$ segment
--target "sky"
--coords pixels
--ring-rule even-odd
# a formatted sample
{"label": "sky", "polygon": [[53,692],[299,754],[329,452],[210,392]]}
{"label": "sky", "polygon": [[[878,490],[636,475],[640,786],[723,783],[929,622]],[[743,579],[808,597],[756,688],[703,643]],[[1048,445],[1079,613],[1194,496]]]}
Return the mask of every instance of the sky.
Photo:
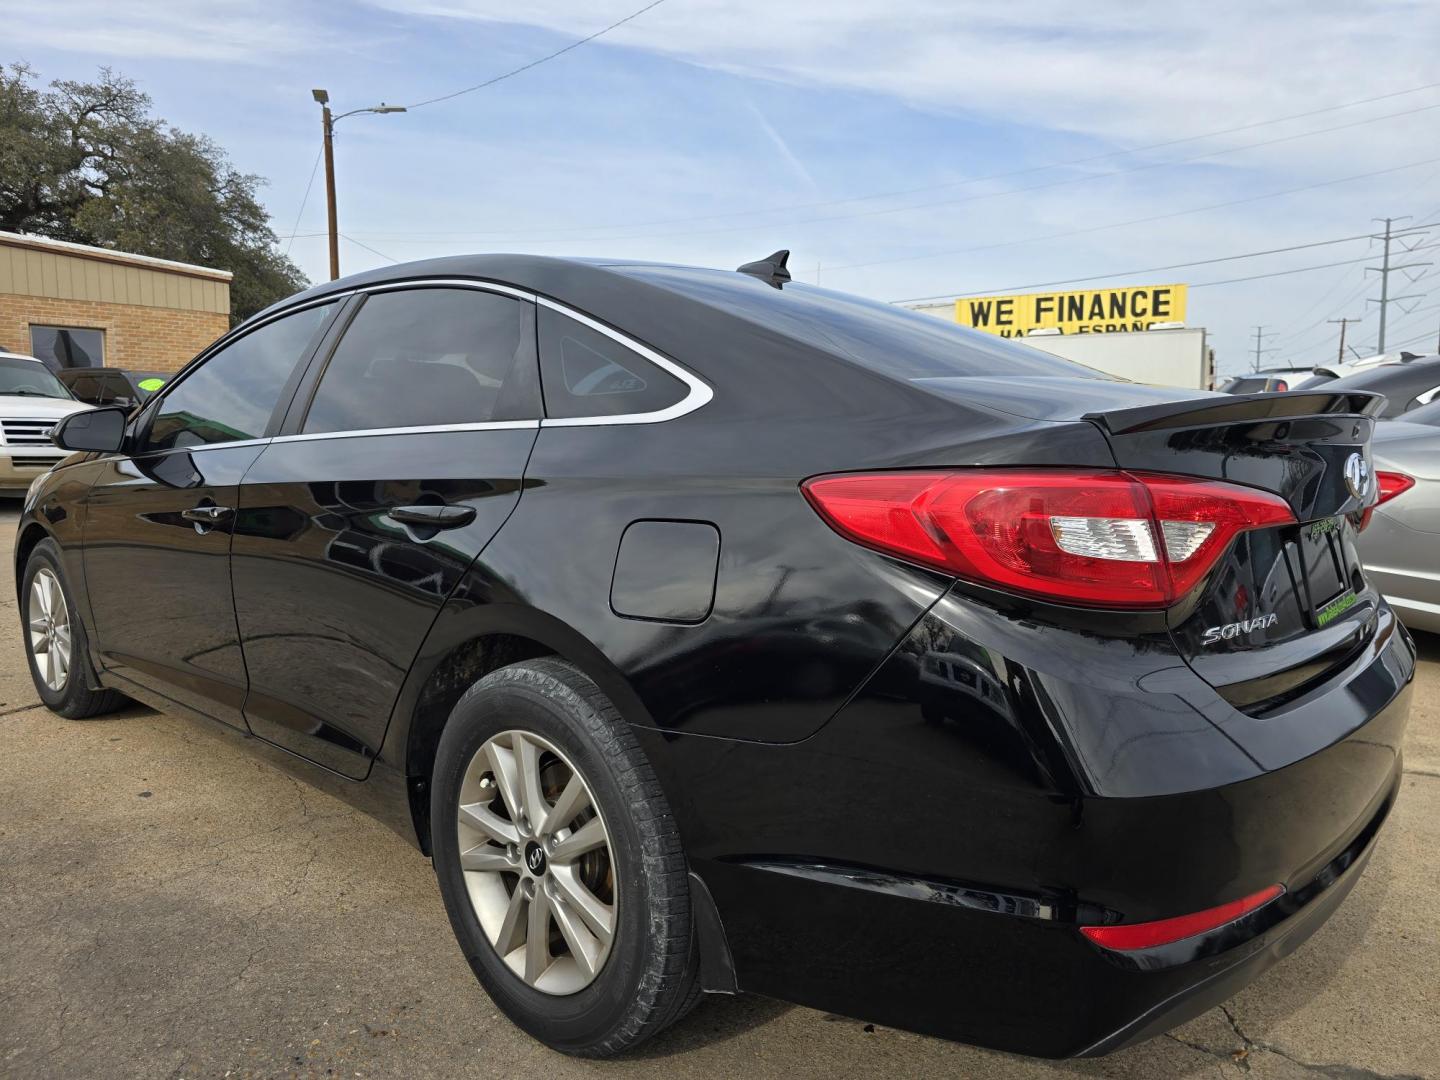
{"label": "sky", "polygon": [[[125,0],[0,0],[0,61],[27,61],[43,80],[92,77],[104,65],[135,79],[169,123],[216,139],[240,169],[266,178],[261,194],[283,246],[313,281],[327,277],[323,176],[316,173],[321,125],[311,88],[327,88],[337,113],[385,102],[413,106],[403,115],[355,114],[336,124],[336,158],[342,273],[441,254],[492,251],[650,259],[728,268],[788,247],[795,277],[884,300],[1009,291],[1086,277],[1073,286],[1190,283],[1188,324],[1208,328],[1221,372],[1251,365],[1260,325],[1263,364],[1313,364],[1335,357],[1340,317],[1358,318],[1348,342],[1372,353],[1378,327],[1378,244],[1367,237],[1387,215],[1416,230],[1396,243],[1396,262],[1440,262],[1440,4],[1429,0],[1233,0],[1164,5],[1126,0],[983,2],[976,0],[666,0],[599,38],[484,89],[413,108],[534,61],[637,11],[648,0],[331,0]],[[1389,315],[1389,346],[1434,350],[1440,327],[1440,268],[1422,265],[1392,276]],[[1299,245],[1314,246],[1241,260],[1229,257]]]}

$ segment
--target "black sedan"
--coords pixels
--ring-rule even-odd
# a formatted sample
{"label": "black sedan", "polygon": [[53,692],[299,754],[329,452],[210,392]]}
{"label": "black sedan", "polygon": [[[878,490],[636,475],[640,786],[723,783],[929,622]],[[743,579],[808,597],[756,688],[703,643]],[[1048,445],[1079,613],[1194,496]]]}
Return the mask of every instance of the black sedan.
{"label": "black sedan", "polygon": [[781,254],[735,271],[511,256],[451,258],[388,268],[320,286],[260,313],[211,346],[136,413],[101,408],[68,418],[55,437],[75,454],[32,487],[19,527],[15,572],[36,691],[61,716],[92,717],[132,699],[218,721],[275,761],[370,809],[430,855],[460,948],[499,1008],[552,1048],[596,1057],[626,1050],[684,1014],[702,992],[752,991],[905,1028],[1041,1056],[1101,1054],[1160,1032],[1223,999],[1316,930],[1355,883],[1396,796],[1415,649],[1355,557],[1355,537],[1375,499],[1368,443],[1380,398],[1360,392],[1207,397],[1131,384],[925,315],[791,282]]}

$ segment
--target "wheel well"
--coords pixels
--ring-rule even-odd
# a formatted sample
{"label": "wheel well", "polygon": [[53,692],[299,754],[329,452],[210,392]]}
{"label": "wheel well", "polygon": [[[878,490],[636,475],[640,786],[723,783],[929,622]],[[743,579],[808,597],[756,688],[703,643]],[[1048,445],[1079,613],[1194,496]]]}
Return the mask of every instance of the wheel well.
{"label": "wheel well", "polygon": [[28,560],[30,553],[39,542],[47,537],[48,533],[38,524],[32,522],[19,537],[16,544],[16,587],[18,596],[20,585],[20,577]]}
{"label": "wheel well", "polygon": [[467,689],[490,672],[520,661],[555,654],[554,649],[533,639],[511,634],[491,634],[469,640],[455,647],[433,670],[417,702],[412,715],[406,750],[406,768],[412,815],[421,849],[429,855],[429,782],[442,732],[453,708]]}

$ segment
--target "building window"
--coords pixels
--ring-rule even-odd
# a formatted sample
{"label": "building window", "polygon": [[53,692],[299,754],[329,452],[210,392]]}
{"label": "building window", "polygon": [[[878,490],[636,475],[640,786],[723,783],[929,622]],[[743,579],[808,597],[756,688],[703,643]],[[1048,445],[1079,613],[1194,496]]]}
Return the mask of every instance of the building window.
{"label": "building window", "polygon": [[104,360],[104,330],[32,325],[30,329],[31,343],[31,353],[52,368],[78,368],[103,366]]}

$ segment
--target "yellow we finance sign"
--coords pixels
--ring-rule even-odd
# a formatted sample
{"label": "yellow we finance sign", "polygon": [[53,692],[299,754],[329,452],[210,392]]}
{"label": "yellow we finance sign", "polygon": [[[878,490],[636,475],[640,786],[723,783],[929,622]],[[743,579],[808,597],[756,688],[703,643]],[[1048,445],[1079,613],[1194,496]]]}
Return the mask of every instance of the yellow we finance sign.
{"label": "yellow we finance sign", "polygon": [[1187,285],[1171,284],[964,298],[956,300],[956,318],[960,324],[1005,337],[1023,337],[1033,329],[1057,329],[1066,334],[1141,331],[1158,322],[1183,322],[1186,314]]}

